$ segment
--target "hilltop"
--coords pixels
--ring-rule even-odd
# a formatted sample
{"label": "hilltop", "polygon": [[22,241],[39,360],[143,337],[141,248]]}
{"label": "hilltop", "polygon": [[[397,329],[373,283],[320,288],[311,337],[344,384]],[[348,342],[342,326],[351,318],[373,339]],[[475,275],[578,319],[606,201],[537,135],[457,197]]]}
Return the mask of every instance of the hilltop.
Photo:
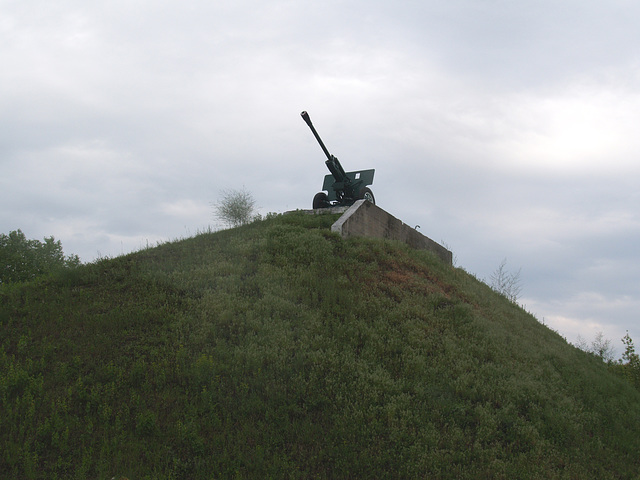
{"label": "hilltop", "polygon": [[282,215],[235,229],[200,235],[120,257],[101,260],[43,280],[0,287],[0,478],[207,478],[636,478],[640,469],[640,393],[611,372],[598,360],[574,347],[523,310],[463,270],[446,265],[434,255],[394,242],[363,238],[343,239],[329,230],[337,216]]}

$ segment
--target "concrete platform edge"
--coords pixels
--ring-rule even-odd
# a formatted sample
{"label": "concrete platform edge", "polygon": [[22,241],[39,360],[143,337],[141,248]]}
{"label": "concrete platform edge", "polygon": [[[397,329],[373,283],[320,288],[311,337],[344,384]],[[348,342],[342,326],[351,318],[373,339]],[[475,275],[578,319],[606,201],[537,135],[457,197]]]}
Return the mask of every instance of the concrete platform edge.
{"label": "concrete platform edge", "polygon": [[414,248],[432,251],[447,264],[452,265],[452,252],[404,223],[376,205],[364,200],[359,200],[346,210],[342,216],[332,225],[331,230],[338,233],[344,238],[355,236],[363,236],[402,241]]}

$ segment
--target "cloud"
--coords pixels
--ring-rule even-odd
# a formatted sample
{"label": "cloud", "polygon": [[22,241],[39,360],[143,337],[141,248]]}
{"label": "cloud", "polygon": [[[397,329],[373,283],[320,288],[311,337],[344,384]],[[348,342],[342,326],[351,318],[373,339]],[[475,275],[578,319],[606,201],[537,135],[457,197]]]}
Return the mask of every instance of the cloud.
{"label": "cloud", "polygon": [[436,240],[446,240],[464,268],[486,279],[505,257],[514,269],[521,267],[528,303],[569,328],[572,321],[626,326],[640,280],[637,273],[639,142],[634,130],[640,110],[637,5],[622,1],[492,3],[471,1],[369,1],[305,3],[284,0],[196,2],[117,1],[99,4],[66,0],[54,3],[30,0],[6,5],[0,23],[0,58],[4,67],[0,90],[0,191],[2,232],[19,228],[34,239],[54,234],[68,253],[79,253],[84,260],[125,252],[208,228],[212,221],[209,207],[222,189],[244,187],[253,193],[263,213],[308,207],[326,172],[323,155],[298,113],[307,109],[327,146],[348,169],[377,168],[374,192],[379,205]]}
{"label": "cloud", "polygon": [[633,319],[640,306],[640,300],[629,295],[604,295],[596,291],[582,291],[574,295],[562,296],[551,302],[542,302],[529,298],[523,298],[522,302],[528,310],[534,312],[539,320],[560,333],[570,342],[576,344],[579,336],[590,340],[594,338],[598,332],[602,332],[606,338],[611,340],[613,346],[619,355],[623,349],[620,341],[627,331],[631,331],[631,337],[635,333]]}

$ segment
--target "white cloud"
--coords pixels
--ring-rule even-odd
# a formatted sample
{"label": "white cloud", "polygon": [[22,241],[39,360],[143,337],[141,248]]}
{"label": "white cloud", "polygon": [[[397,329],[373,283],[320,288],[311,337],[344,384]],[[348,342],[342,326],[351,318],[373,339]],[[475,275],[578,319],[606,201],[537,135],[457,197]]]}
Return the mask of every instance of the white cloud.
{"label": "white cloud", "polygon": [[640,148],[640,141],[634,133],[634,127],[640,120],[640,91],[616,91],[606,86],[595,86],[587,87],[577,86],[546,96],[535,95],[515,99],[516,106],[512,132],[504,146],[504,155],[532,170],[563,173],[575,172],[579,175],[601,173],[608,175],[612,173],[632,172],[637,173],[638,169],[635,155]]}
{"label": "white cloud", "polygon": [[[348,169],[377,168],[374,192],[380,205],[436,240],[444,239],[455,251],[462,266],[486,279],[504,257],[527,278],[523,290],[547,317],[569,323],[627,326],[639,283],[637,243],[640,239],[638,199],[640,141],[634,130],[640,119],[638,5],[625,2],[524,2],[505,4],[459,0],[449,2],[371,1],[306,3],[286,1],[109,2],[100,4],[74,1],[46,2],[27,0],[6,5],[0,23],[0,59],[3,65],[0,96],[0,230],[21,229],[34,238],[52,235],[61,240],[67,253],[80,253],[86,261],[100,254],[115,255],[206,228],[211,220],[210,206],[221,189],[247,187],[264,212],[308,207],[326,172],[323,155],[298,113],[308,109],[327,146]],[[630,297],[625,307],[608,300]]]}

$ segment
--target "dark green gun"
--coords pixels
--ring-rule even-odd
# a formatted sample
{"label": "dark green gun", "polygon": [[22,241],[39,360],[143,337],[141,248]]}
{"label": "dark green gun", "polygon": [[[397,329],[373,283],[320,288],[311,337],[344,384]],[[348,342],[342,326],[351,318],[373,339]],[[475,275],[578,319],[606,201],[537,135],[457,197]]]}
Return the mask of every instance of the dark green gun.
{"label": "dark green gun", "polygon": [[327,158],[325,163],[331,174],[325,176],[322,189],[327,192],[320,192],[314,196],[313,203],[313,209],[326,208],[334,206],[347,206],[351,205],[360,199],[364,199],[375,204],[375,199],[373,193],[367,186],[373,183],[375,169],[346,172],[345,171],[337,158],[328,151],[314,127],[307,112],[303,111],[301,115],[304,120],[310,128],[316,139],[320,145]]}

